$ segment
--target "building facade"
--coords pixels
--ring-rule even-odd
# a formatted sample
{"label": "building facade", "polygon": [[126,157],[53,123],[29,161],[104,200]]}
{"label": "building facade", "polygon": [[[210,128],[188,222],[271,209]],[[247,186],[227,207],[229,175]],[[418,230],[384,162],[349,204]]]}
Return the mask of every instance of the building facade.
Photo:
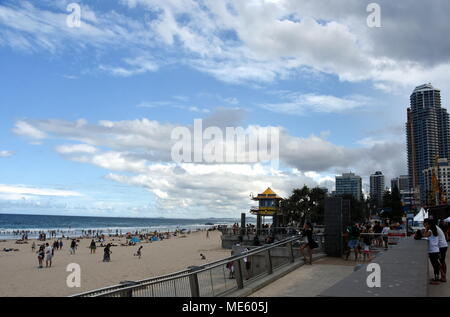
{"label": "building facade", "polygon": [[437,206],[442,204],[446,204],[449,200],[450,196],[450,165],[448,159],[442,158],[443,159],[438,159],[436,164],[432,167],[425,169],[423,172],[425,183],[425,189],[427,200],[427,206]]}
{"label": "building facade", "polygon": [[381,171],[376,172],[370,176],[370,197],[374,202],[378,208],[384,207],[383,206],[383,198],[385,186],[385,178]]}
{"label": "building facade", "polygon": [[410,98],[410,108],[407,109],[407,121],[406,125],[407,139],[408,171],[410,184],[412,189],[418,195],[414,198],[419,200],[421,204],[426,204],[427,198],[424,170],[433,166],[437,157],[442,158],[449,158],[449,141],[450,137],[449,124],[449,116],[447,110],[441,107],[441,99],[440,90],[436,89],[430,84],[425,84],[415,88]]}
{"label": "building facade", "polygon": [[343,173],[343,176],[336,176],[336,189],[334,193],[335,196],[340,196],[350,194],[348,195],[353,195],[354,199],[361,200],[362,198],[362,181],[361,177],[352,173]]}

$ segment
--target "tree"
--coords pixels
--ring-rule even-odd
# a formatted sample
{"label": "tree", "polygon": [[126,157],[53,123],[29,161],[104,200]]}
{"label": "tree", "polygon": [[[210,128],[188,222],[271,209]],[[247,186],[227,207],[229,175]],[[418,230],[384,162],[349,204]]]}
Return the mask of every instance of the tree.
{"label": "tree", "polygon": [[351,221],[354,222],[363,222],[367,220],[369,216],[369,201],[362,198],[361,200],[357,200],[352,194],[346,194],[338,196],[346,200],[350,200],[350,213]]}
{"label": "tree", "polygon": [[284,216],[288,218],[288,222],[294,220],[300,222],[300,224],[304,224],[306,220],[318,223],[323,223],[324,207],[324,200],[327,193],[322,189],[317,187],[310,190],[306,185],[299,189],[294,189],[291,196],[281,202],[281,210]]}

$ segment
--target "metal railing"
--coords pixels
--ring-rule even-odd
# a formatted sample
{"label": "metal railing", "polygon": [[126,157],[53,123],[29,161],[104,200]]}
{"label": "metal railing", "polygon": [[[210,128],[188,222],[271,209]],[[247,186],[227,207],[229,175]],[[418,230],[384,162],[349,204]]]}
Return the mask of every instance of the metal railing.
{"label": "metal railing", "polygon": [[238,228],[228,227],[219,229],[223,235],[240,235],[245,236],[256,235],[256,234],[264,236],[275,235],[280,235],[291,236],[299,233],[303,229],[296,227],[277,227],[265,228],[257,229],[253,227],[247,227],[243,228],[239,227]]}
{"label": "metal railing", "polygon": [[[305,238],[299,234],[268,245],[257,247],[248,247],[248,251],[198,267],[193,267],[171,274],[109,287],[75,295],[71,297],[207,297],[222,296],[235,290],[241,289],[254,280],[268,275],[288,264],[293,263],[301,257],[300,251],[295,246]],[[323,234],[313,236],[321,250],[323,243]]]}

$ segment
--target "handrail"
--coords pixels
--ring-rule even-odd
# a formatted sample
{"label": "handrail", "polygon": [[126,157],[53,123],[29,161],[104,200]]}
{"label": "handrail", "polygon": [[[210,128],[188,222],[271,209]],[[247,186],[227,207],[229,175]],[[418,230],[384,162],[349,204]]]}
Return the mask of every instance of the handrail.
{"label": "handrail", "polygon": [[[178,272],[137,281],[133,281],[134,285],[129,286],[122,284],[115,285],[73,295],[70,297],[100,296],[104,296],[120,292],[124,292],[144,287],[153,284],[190,276],[194,271],[191,269],[186,269]],[[232,261],[238,261],[246,257],[252,256],[288,243],[296,241],[304,238],[304,235],[295,235],[273,243],[255,248],[244,253],[215,261],[201,266],[196,267],[195,274],[201,273],[223,265]],[[324,234],[314,234],[321,236]]]}

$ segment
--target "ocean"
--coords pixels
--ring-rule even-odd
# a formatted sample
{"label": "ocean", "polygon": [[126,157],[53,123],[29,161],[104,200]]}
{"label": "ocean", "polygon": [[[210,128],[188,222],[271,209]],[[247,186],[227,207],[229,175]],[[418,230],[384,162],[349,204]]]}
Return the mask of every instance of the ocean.
{"label": "ocean", "polygon": [[93,230],[100,231],[105,234],[115,234],[116,230],[123,233],[139,231],[145,231],[150,232],[157,231],[161,232],[174,231],[178,228],[191,230],[202,229],[211,227],[210,223],[217,225],[230,225],[241,220],[237,219],[229,218],[182,219],[150,218],[103,217],[71,216],[37,215],[0,214],[0,239],[17,239],[21,238],[21,231],[29,231],[28,238],[33,239],[38,237],[39,232],[57,231],[57,238],[63,235],[68,236],[77,236],[81,235],[82,230]]}

